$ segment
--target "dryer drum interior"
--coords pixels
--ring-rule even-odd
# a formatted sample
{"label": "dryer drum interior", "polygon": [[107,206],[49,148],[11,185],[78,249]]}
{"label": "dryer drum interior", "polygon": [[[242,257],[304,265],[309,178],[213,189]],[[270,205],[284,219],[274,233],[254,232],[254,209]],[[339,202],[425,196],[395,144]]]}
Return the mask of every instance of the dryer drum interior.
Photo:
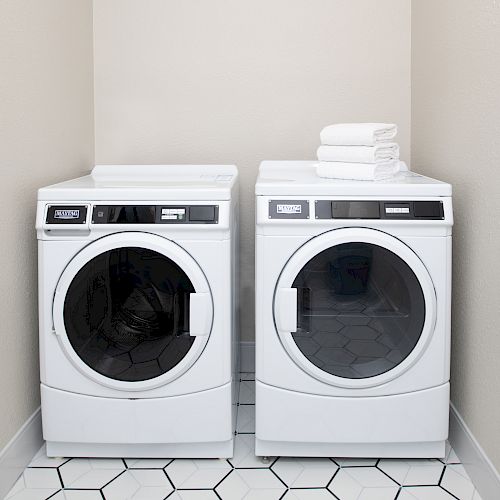
{"label": "dryer drum interior", "polygon": [[64,302],[64,322],[67,335],[73,349],[88,366],[99,373],[114,380],[131,381],[149,380],[168,372],[184,358],[194,342],[194,337],[189,335],[189,317],[190,293],[195,292],[193,285],[184,271],[168,257],[152,250],[139,247],[121,247],[101,253],[82,267],[70,284]]}
{"label": "dryer drum interior", "polygon": [[408,264],[390,250],[371,243],[353,242],[333,246],[319,253],[308,261],[296,277],[292,285],[297,291],[297,331],[292,333],[293,340],[304,356],[317,367],[331,375],[352,379],[357,379],[373,377],[391,370],[403,361],[414,349],[421,335],[426,316],[424,295],[418,279]]}

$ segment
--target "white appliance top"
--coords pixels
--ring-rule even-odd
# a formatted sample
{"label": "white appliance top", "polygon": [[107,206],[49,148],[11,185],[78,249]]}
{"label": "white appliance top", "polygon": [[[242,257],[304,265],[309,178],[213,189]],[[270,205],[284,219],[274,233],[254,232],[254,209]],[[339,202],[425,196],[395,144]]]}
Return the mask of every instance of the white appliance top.
{"label": "white appliance top", "polygon": [[452,195],[452,185],[409,171],[400,172],[392,178],[378,181],[365,181],[321,178],[316,173],[317,161],[263,161],[260,166],[256,186],[256,195],[281,195],[286,196],[290,195],[307,196],[311,195],[366,196],[437,196],[448,197]]}
{"label": "white appliance top", "polygon": [[237,179],[238,173],[235,165],[96,165],[89,175],[45,187],[38,190],[38,200],[78,200],[83,201],[104,200],[231,200],[231,191]]}

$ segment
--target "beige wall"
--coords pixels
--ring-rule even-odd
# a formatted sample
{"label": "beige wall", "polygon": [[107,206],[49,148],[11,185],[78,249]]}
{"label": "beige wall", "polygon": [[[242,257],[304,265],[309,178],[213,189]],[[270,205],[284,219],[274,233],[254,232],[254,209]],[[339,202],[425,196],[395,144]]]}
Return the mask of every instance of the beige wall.
{"label": "beige wall", "polygon": [[96,162],[109,163],[236,163],[240,170],[242,205],[242,261],[243,339],[253,339],[253,242],[254,226],[253,189],[259,162],[264,159],[314,159],[320,127],[332,122],[384,120],[399,123],[403,157],[409,159],[410,84],[410,0],[404,0],[259,0],[99,0],[94,2],[95,58],[95,118]]}
{"label": "beige wall", "polygon": [[414,169],[451,182],[454,190],[454,270],[452,368],[452,400],[475,436],[500,471],[500,397],[499,384],[500,332],[498,317],[500,310],[500,101],[500,4],[489,0],[471,2],[467,0],[415,0],[412,9],[413,94],[412,99],[412,157]]}
{"label": "beige wall", "polygon": [[35,410],[39,403],[38,345],[37,320],[36,236],[34,231],[36,192],[38,187],[80,174],[93,164],[92,79],[92,0],[0,0],[0,224],[2,263],[0,267],[0,392],[2,399],[0,406],[0,450]]}

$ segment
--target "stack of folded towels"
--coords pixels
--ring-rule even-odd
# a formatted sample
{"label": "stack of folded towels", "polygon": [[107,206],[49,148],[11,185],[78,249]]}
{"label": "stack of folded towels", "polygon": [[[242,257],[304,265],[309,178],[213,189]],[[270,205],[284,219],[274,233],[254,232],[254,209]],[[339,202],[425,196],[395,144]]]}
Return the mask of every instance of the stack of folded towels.
{"label": "stack of folded towels", "polygon": [[399,153],[399,145],[393,141],[397,133],[397,126],[393,124],[377,123],[348,123],[328,125],[320,132],[321,144],[317,151],[318,160],[317,173],[320,177],[345,179],[368,180],[379,180],[391,177],[400,170]]}

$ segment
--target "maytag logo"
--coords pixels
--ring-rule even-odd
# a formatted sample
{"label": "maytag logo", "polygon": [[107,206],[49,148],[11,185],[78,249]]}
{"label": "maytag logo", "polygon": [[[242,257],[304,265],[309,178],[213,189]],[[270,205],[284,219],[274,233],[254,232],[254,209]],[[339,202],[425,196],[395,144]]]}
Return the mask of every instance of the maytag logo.
{"label": "maytag logo", "polygon": [[57,219],[78,219],[80,215],[80,210],[72,209],[56,209],[54,213],[54,218]]}
{"label": "maytag logo", "polygon": [[277,213],[280,214],[301,214],[302,212],[302,206],[299,204],[277,204]]}

